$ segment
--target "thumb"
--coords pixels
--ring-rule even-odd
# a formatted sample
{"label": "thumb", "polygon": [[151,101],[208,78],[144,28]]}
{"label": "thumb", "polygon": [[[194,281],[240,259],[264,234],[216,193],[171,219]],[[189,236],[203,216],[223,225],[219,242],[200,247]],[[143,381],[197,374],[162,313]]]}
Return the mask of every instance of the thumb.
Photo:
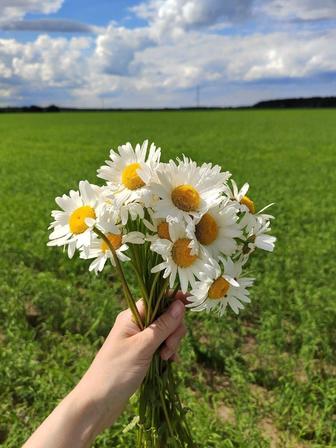
{"label": "thumb", "polygon": [[145,329],[138,334],[143,340],[143,342],[147,349],[154,353],[159,347],[168,337],[172,333],[178,328],[182,321],[184,316],[185,308],[184,304],[179,300],[175,300],[170,306],[166,312],[161,315],[161,316]]}

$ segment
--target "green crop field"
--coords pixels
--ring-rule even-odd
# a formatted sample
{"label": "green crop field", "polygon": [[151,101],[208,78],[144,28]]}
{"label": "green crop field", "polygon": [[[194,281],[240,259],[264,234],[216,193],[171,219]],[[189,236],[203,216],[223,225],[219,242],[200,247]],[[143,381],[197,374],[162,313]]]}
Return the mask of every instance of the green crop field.
{"label": "green crop field", "polygon": [[[60,249],[47,248],[48,226],[55,196],[77,187],[80,178],[99,183],[95,176],[96,169],[107,158],[109,149],[127,141],[134,143],[149,138],[162,148],[164,160],[184,153],[199,161],[212,161],[229,170],[240,184],[247,180],[251,186],[250,194],[259,208],[270,202],[275,202],[273,232],[278,238],[275,253],[255,255],[251,268],[257,280],[252,292],[252,301],[238,318],[230,312],[222,318],[189,312],[187,318],[190,330],[183,344],[181,361],[178,367],[183,401],[190,409],[189,418],[194,436],[200,447],[247,448],[280,447],[336,447],[336,221],[335,206],[336,184],[336,110],[247,111],[77,113],[0,115],[0,446],[17,448],[81,377],[112,325],[116,314],[125,306],[117,280],[109,267],[99,278],[87,271],[88,262],[76,259],[70,261]],[[125,425],[132,420],[136,410],[133,402],[116,425],[97,439],[95,447],[132,447],[133,431],[123,432]]]}

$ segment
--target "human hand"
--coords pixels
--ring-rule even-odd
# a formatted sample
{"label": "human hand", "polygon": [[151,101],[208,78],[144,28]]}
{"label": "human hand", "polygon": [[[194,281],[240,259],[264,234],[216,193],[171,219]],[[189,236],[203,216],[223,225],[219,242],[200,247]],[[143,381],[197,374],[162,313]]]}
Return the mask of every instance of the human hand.
{"label": "human hand", "polygon": [[[182,293],[178,293],[176,299],[170,306],[167,311],[142,332],[132,318],[131,310],[127,309],[119,314],[105,342],[85,375],[77,387],[81,394],[87,391],[97,404],[98,414],[102,414],[97,428],[99,432],[112,424],[121,413],[130,397],[140,386],[146,374],[153,356],[157,349],[161,346],[160,351],[161,358],[165,360],[174,360],[182,337],[186,334],[186,328],[183,321],[185,309],[183,301],[185,297]],[[144,317],[144,305],[141,299],[137,304],[140,315]]]}
{"label": "human hand", "polygon": [[[105,342],[86,373],[76,387],[63,400],[35,432],[25,444],[23,448],[65,448],[71,446],[75,448],[84,448],[89,447],[100,432],[111,425],[121,413],[130,397],[142,383],[154,354],[161,345],[160,354],[164,360],[174,359],[181,339],[187,333],[183,321],[185,309],[183,302],[185,297],[182,293],[178,293],[176,299],[170,306],[167,311],[163,314],[147,328],[141,331],[133,320],[130,310],[125,310],[119,314]],[[140,315],[144,315],[144,303],[140,300],[137,304]]]}

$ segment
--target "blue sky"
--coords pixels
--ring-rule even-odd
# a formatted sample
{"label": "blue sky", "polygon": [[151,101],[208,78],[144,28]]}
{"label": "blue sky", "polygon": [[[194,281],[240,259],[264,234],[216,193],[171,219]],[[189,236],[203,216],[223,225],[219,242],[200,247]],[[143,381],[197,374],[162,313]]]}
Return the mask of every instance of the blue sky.
{"label": "blue sky", "polygon": [[336,0],[176,0],[113,1],[109,0],[24,0],[0,0],[0,105],[47,104],[55,103],[63,106],[93,107],[174,107],[195,105],[197,85],[200,87],[200,105],[211,106],[247,105],[263,99],[295,96],[336,95]]}
{"label": "blue sky", "polygon": [[[138,19],[135,15],[130,14],[129,8],[139,3],[134,0],[124,0],[120,1],[102,0],[97,1],[87,0],[68,0],[63,3],[61,8],[51,16],[57,18],[69,19],[103,27],[108,25],[110,21],[115,21],[120,24],[124,23],[131,27],[142,25],[143,21]],[[27,19],[41,18],[45,18],[44,14],[31,13],[27,15]]]}

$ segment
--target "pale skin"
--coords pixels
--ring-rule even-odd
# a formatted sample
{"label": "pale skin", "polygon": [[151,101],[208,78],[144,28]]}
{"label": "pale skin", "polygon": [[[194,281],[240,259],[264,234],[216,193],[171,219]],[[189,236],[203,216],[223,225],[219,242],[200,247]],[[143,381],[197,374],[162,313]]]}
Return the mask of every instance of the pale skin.
{"label": "pale skin", "polygon": [[[107,338],[89,368],[75,388],[66,396],[26,442],[22,448],[79,448],[90,447],[98,434],[112,425],[122,412],[130,398],[140,386],[145,376],[154,353],[159,349],[161,358],[165,360],[175,360],[181,339],[187,332],[183,321],[185,309],[183,302],[185,296],[181,293],[177,293],[177,299],[170,306],[167,311],[142,332],[133,320],[129,309],[124,311],[119,314]],[[144,314],[144,304],[140,300],[137,304],[140,315]]]}

